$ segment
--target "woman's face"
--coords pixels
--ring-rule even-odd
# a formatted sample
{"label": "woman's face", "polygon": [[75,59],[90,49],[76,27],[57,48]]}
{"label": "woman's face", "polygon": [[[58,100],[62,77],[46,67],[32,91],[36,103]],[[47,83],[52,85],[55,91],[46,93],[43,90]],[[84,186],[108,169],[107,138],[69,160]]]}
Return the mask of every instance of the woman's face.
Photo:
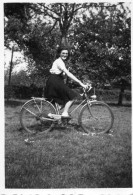
{"label": "woman's face", "polygon": [[62,50],[60,54],[60,56],[63,61],[67,60],[68,56],[68,50]]}

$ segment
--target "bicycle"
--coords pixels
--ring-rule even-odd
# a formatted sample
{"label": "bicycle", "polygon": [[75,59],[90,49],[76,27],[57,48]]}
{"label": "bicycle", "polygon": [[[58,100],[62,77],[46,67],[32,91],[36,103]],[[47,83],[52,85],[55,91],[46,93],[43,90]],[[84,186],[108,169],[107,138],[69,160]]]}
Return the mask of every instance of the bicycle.
{"label": "bicycle", "polygon": [[[60,106],[59,104],[55,102],[54,104],[50,101],[43,97],[42,98],[38,97],[32,97],[31,100],[27,101],[22,107],[20,113],[20,121],[21,125],[27,132],[31,134],[38,133],[48,132],[52,130],[56,124],[60,125],[64,123],[64,119],[62,119]],[[95,134],[99,134],[108,133],[112,127],[114,122],[114,116],[112,111],[110,107],[105,102],[99,101],[98,101],[96,96],[95,94],[90,96],[86,95],[88,94],[92,88],[92,86],[90,83],[87,90],[83,89],[83,93],[79,95],[81,95],[83,100],[74,107],[70,113],[70,115],[80,108],[79,114],[78,117],[78,123],[85,133]],[[69,120],[67,120],[67,123],[65,120],[65,124],[69,124]],[[47,116],[50,115],[50,117]]]}

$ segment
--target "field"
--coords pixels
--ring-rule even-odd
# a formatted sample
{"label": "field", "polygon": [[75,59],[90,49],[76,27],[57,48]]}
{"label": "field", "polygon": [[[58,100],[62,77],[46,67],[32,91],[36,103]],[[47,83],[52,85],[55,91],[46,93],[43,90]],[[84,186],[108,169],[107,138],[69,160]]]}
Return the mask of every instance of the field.
{"label": "field", "polygon": [[[78,128],[74,120],[71,125],[71,126],[66,129],[57,128],[51,132],[41,135],[28,137],[27,133],[20,127],[19,116],[20,109],[22,102],[12,101],[5,105],[5,188],[32,188],[37,189],[70,188],[128,188],[132,187],[132,176],[131,133],[131,109],[130,105],[119,107],[115,105],[111,105],[115,118],[114,125],[111,132],[108,134],[96,136],[91,136],[84,133]],[[30,144],[26,144],[25,139],[30,138],[31,142]],[[76,113],[76,118],[78,113]]]}

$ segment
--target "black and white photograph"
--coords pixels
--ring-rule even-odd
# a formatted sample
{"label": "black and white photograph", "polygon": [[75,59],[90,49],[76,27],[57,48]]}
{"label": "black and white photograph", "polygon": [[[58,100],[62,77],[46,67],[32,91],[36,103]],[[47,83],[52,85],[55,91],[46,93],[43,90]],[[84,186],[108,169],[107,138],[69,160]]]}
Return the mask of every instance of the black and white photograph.
{"label": "black and white photograph", "polygon": [[[3,134],[4,138],[2,148],[4,148],[2,161],[4,173],[3,184],[3,194],[26,194],[69,195],[82,195],[86,194],[103,195],[133,195],[132,190],[132,103],[131,54],[131,13],[132,3],[126,1],[122,2],[118,1],[40,1],[3,1],[3,14],[2,18],[3,24],[3,54],[3,78],[4,82],[3,87],[4,121],[4,125]],[[105,192],[99,190],[105,190]]]}

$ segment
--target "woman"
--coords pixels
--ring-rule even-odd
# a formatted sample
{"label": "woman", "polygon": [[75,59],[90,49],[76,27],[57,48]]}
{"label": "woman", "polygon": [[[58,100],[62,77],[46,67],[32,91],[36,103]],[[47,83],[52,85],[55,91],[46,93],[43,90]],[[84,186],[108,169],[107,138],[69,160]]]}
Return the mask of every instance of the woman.
{"label": "woman", "polygon": [[65,63],[67,60],[69,56],[69,52],[67,48],[60,48],[59,52],[59,56],[54,62],[50,71],[51,74],[48,80],[47,80],[45,92],[45,97],[49,99],[53,99],[55,103],[56,102],[61,105],[65,105],[64,110],[62,113],[62,118],[70,118],[69,114],[68,113],[69,109],[77,95],[77,94],[64,83],[63,75],[66,75],[77,83],[84,88],[87,88],[87,85],[85,85],[71,73],[68,70],[65,65]]}

